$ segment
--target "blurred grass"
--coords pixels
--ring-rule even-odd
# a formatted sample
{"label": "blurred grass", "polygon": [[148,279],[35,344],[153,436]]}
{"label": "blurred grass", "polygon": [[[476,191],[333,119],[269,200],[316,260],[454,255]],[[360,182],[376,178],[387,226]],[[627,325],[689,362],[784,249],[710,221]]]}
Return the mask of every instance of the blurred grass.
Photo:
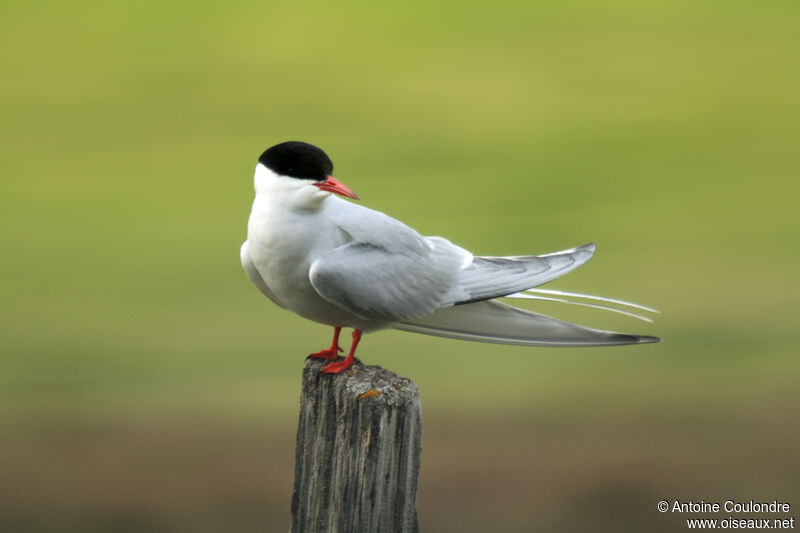
{"label": "blurred grass", "polygon": [[[562,418],[575,430],[588,419],[605,421],[622,435],[640,435],[642,420],[666,417],[691,447],[695,416],[729,420],[714,440],[697,439],[694,455],[712,456],[720,445],[747,447],[750,466],[737,465],[755,489],[746,497],[787,497],[777,471],[759,467],[769,448],[743,442],[737,429],[772,412],[766,431],[776,433],[797,410],[800,373],[796,344],[800,220],[796,211],[800,117],[800,45],[795,22],[800,10],[795,2],[585,2],[422,3],[377,6],[358,2],[238,3],[141,2],[136,5],[8,1],[0,5],[0,236],[0,433],[10,448],[52,424],[136,423],[142,418],[199,420],[198,425],[267,424],[291,436],[303,355],[327,343],[329,331],[275,308],[249,284],[237,261],[252,196],[252,169],[259,151],[281,140],[300,139],[320,145],[333,157],[337,175],[369,204],[429,234],[440,234],[479,254],[545,253],[595,240],[600,249],[590,264],[553,285],[560,288],[616,296],[662,309],[653,327],[572,309],[538,306],[544,312],[602,327],[664,336],[662,345],[633,348],[539,350],[464,343],[391,332],[368,336],[360,357],[414,378],[421,386],[427,418],[448,415],[468,422],[519,416],[530,422]],[[795,432],[781,437],[800,445]]]}

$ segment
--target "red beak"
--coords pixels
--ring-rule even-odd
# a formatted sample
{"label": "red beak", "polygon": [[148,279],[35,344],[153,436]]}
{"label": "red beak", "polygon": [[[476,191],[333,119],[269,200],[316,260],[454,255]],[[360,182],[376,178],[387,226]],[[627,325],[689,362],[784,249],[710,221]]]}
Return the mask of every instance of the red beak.
{"label": "red beak", "polygon": [[332,176],[328,176],[326,180],[322,182],[317,182],[313,184],[322,190],[332,192],[336,194],[354,199],[359,200],[359,196],[348,187],[336,179]]}

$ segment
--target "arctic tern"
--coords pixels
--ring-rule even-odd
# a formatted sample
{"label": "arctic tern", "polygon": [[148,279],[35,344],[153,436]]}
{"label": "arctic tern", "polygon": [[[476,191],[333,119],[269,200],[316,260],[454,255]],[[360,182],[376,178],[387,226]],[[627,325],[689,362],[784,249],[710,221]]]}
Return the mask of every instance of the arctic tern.
{"label": "arctic tern", "polygon": [[[333,163],[322,149],[304,142],[290,141],[270,147],[260,155],[254,175],[255,198],[248,223],[247,238],[240,251],[242,265],[251,281],[274,303],[303,317],[335,328],[331,346],[309,356],[333,361],[322,372],[339,374],[353,365],[355,352],[363,333],[389,328],[465,340],[528,346],[603,346],[659,342],[657,337],[610,332],[583,327],[502,303],[495,299],[505,297],[558,301],[614,311],[652,321],[631,311],[612,308],[604,304],[615,304],[640,311],[658,312],[649,308],[616,299],[536,288],[579,267],[591,258],[597,246],[592,244],[544,255],[497,257],[477,256],[441,237],[426,237],[385,214],[339,198],[360,199],[353,191],[333,177]],[[339,334],[343,327],[353,328],[352,344],[347,357],[339,361]],[[588,299],[591,303],[564,299],[571,298]]]}

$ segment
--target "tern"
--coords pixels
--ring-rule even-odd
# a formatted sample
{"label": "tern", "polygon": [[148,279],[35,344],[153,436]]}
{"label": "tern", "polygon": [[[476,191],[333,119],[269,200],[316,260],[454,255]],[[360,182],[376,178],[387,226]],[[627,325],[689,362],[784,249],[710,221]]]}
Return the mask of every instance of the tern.
{"label": "tern", "polygon": [[[290,141],[270,147],[259,156],[254,178],[255,197],[247,228],[247,238],[240,250],[241,263],[253,284],[275,304],[302,317],[335,328],[331,347],[314,353],[309,357],[331,360],[322,373],[337,374],[351,367],[362,334],[389,328],[456,339],[526,346],[604,346],[660,342],[658,337],[604,331],[573,324],[500,302],[497,298],[506,297],[558,301],[614,311],[652,321],[630,310],[658,312],[650,308],[617,299],[538,288],[588,262],[597,247],[593,243],[551,254],[501,257],[477,256],[443,238],[423,236],[395,218],[344,199],[360,200],[352,190],[333,177],[333,163],[323,150],[306,142]],[[342,328],[353,328],[352,343],[346,358],[339,360],[339,337]],[[613,308],[605,304],[616,304],[629,310]],[[586,303],[567,298],[587,299]]]}

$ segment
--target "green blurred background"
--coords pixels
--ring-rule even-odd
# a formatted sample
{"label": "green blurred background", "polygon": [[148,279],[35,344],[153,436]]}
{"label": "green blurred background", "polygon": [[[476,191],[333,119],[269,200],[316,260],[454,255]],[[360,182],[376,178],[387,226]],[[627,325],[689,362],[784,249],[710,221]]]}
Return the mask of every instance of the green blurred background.
{"label": "green blurred background", "polygon": [[252,174],[259,152],[277,142],[296,138],[320,145],[333,157],[337,177],[358,192],[365,204],[483,255],[543,253],[595,241],[600,249],[590,264],[551,286],[629,299],[661,309],[655,325],[543,303],[532,308],[593,326],[663,336],[660,345],[590,349],[531,349],[459,342],[390,331],[368,336],[360,348],[361,359],[411,377],[421,386],[426,423],[418,510],[424,531],[683,531],[685,515],[657,513],[657,500],[779,499],[800,507],[800,362],[797,357],[800,103],[800,4],[794,1],[554,2],[408,2],[394,5],[363,2],[60,2],[5,0],[0,5],[0,229],[0,530],[110,532],[286,531],[288,524],[300,375],[305,354],[328,345],[330,330],[277,309],[249,283],[237,259],[252,199]]}

